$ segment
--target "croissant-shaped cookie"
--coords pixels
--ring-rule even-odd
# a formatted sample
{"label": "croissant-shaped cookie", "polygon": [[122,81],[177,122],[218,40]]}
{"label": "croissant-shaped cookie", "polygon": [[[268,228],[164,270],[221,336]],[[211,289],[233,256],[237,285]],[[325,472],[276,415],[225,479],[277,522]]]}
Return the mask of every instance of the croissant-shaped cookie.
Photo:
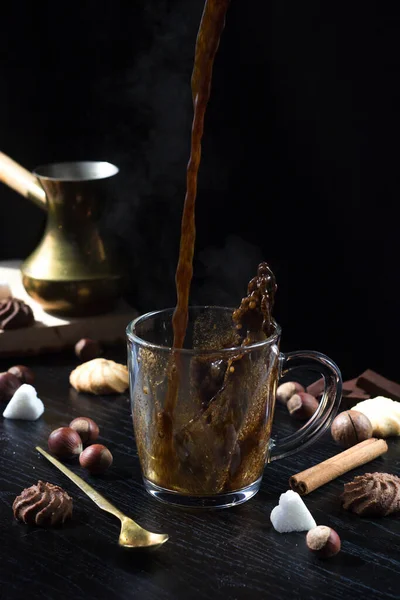
{"label": "croissant-shaped cookie", "polygon": [[392,474],[375,472],[377,473],[367,473],[364,475],[355,477],[353,481],[345,485],[342,497],[343,508],[353,512],[361,516],[385,516],[392,513],[400,511],[400,478]]}
{"label": "croissant-shaped cookie", "polygon": [[71,372],[69,380],[71,385],[79,392],[89,393],[99,395],[122,393],[128,388],[129,384],[128,370],[126,366],[103,358],[97,358],[80,365]]}
{"label": "croissant-shaped cookie", "polygon": [[398,402],[382,396],[379,396],[374,398],[365,400],[352,407],[352,409],[363,413],[370,421],[373,427],[373,436],[383,438],[400,435],[400,402]]}

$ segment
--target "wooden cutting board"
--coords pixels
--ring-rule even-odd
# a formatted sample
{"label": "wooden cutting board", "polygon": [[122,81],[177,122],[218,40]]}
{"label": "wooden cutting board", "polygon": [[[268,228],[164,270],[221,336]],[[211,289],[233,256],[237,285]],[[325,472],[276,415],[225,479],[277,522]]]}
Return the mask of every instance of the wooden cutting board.
{"label": "wooden cutting board", "polygon": [[48,314],[26,292],[22,284],[20,270],[21,261],[0,262],[0,281],[7,281],[14,297],[21,299],[31,306],[36,322],[33,326],[14,330],[0,331],[0,357],[27,356],[60,350],[74,346],[77,341],[83,337],[93,338],[106,345],[125,340],[125,328],[131,320],[137,316],[137,311],[122,301],[111,313],[89,317],[60,317]]}

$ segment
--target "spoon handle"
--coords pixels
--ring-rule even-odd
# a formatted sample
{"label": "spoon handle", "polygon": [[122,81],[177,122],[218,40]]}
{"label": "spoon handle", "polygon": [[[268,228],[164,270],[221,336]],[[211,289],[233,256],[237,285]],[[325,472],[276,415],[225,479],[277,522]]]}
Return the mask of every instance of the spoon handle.
{"label": "spoon handle", "polygon": [[82,479],[54,457],[46,452],[45,450],[38,446],[35,449],[46,458],[61,471],[72,481],[101,509],[115,516],[121,520],[125,518],[126,516],[109,502],[109,501]]}

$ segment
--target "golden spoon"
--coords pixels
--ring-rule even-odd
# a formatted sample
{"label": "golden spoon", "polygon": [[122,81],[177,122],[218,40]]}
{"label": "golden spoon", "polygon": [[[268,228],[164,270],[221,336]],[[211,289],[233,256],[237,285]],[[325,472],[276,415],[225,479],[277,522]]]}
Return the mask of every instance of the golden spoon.
{"label": "golden spoon", "polygon": [[153,533],[141,527],[134,521],[125,515],[115,507],[98,492],[82,479],[74,473],[63,464],[37,445],[36,450],[44,456],[70,479],[101,509],[117,517],[121,522],[121,529],[119,539],[119,545],[125,548],[155,548],[160,546],[170,538],[167,534],[159,534]]}

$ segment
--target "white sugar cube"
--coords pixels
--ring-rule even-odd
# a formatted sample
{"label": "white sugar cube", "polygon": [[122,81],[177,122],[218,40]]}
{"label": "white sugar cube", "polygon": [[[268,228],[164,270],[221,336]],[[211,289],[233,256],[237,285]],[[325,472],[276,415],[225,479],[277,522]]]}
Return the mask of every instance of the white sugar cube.
{"label": "white sugar cube", "polygon": [[37,397],[37,393],[34,387],[28,384],[22,384],[16,391],[3,412],[3,417],[10,419],[29,420],[33,421],[38,419],[44,412],[44,406],[42,401]]}
{"label": "white sugar cube", "polygon": [[291,490],[289,490],[280,496],[279,503],[272,511],[270,517],[272,524],[276,531],[281,533],[297,531],[308,531],[316,526],[316,522],[307,508],[299,494]]}

